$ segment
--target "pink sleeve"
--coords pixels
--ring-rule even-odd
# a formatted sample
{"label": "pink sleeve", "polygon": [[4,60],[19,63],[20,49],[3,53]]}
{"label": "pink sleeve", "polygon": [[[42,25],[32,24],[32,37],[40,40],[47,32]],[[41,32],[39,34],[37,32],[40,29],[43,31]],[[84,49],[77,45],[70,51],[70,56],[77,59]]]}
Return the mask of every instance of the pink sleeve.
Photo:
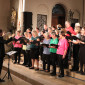
{"label": "pink sleeve", "polygon": [[68,50],[68,42],[65,38],[65,50]]}

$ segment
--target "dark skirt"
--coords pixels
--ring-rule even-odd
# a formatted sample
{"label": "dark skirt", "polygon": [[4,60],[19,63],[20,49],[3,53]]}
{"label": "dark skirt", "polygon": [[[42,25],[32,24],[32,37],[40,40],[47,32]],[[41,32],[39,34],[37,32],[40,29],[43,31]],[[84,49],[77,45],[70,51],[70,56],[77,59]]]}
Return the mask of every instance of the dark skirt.
{"label": "dark skirt", "polygon": [[39,48],[31,48],[30,53],[31,59],[39,59],[39,53],[40,55],[39,51]]}
{"label": "dark skirt", "polygon": [[80,45],[79,53],[79,57],[80,63],[85,64],[85,45]]}

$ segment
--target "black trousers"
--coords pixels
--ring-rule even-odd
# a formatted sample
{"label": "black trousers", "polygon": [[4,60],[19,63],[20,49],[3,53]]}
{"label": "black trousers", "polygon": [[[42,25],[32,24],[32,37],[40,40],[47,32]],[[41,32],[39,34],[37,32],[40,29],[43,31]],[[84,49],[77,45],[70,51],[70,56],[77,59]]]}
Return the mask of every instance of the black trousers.
{"label": "black trousers", "polygon": [[18,57],[18,63],[20,63],[20,56],[22,48],[14,48],[15,51],[17,51],[17,53],[15,53],[15,62],[17,62],[17,55]]}
{"label": "black trousers", "polygon": [[57,55],[58,57],[58,62],[60,69],[60,74],[63,75],[64,75],[64,71],[63,60],[62,55]]}
{"label": "black trousers", "polygon": [[63,65],[65,69],[68,69],[69,65],[68,64],[68,54],[66,54],[65,58],[63,60]]}
{"label": "black trousers", "polygon": [[53,72],[52,73],[56,74],[56,66],[57,58],[57,54],[55,53],[51,53],[51,58],[50,59],[52,63],[53,68]]}
{"label": "black trousers", "polygon": [[79,68],[79,54],[78,56],[79,52],[79,45],[73,45],[73,69],[78,70]]}
{"label": "black trousers", "polygon": [[[80,61],[80,72],[83,72],[83,67],[84,63],[83,65]],[[85,68],[84,71],[85,73]]]}
{"label": "black trousers", "polygon": [[67,52],[68,60],[71,60],[72,52],[72,47],[73,49],[72,43],[69,43],[68,51]]}
{"label": "black trousers", "polygon": [[5,58],[1,57],[0,58],[0,76],[1,74],[3,63],[3,59]]}
{"label": "black trousers", "polygon": [[47,65],[47,70],[50,71],[50,55],[49,54],[47,55],[48,54],[43,54],[43,70],[46,70],[46,63]]}
{"label": "black trousers", "polygon": [[39,51],[40,52],[41,60],[43,60],[43,47],[41,45]]}
{"label": "black trousers", "polygon": [[27,50],[26,52],[27,56],[28,60],[27,58],[27,63],[30,68],[32,65],[30,53],[30,50]]}
{"label": "black trousers", "polygon": [[22,50],[22,52],[24,56],[24,65],[27,65],[28,60],[27,56],[28,58],[26,50]]}

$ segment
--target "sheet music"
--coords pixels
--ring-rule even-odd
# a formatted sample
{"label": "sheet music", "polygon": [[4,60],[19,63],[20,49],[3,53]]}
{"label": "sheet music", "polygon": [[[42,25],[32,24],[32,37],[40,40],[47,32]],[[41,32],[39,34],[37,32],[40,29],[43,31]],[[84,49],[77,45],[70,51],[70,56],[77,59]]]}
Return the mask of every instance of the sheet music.
{"label": "sheet music", "polygon": [[26,45],[23,45],[23,48],[21,49],[26,50]]}
{"label": "sheet music", "polygon": [[18,51],[11,51],[7,53],[6,54],[10,56],[16,53]]}

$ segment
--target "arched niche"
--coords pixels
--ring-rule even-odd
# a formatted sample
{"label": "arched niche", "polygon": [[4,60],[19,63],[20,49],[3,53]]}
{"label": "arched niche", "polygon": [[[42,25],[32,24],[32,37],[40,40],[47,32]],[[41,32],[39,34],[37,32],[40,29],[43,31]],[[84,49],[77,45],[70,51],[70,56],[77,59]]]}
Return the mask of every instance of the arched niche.
{"label": "arched niche", "polygon": [[52,26],[56,26],[57,24],[61,24],[63,28],[64,26],[65,28],[65,23],[64,25],[66,16],[66,11],[64,5],[60,4],[56,4],[53,8],[52,11]]}

